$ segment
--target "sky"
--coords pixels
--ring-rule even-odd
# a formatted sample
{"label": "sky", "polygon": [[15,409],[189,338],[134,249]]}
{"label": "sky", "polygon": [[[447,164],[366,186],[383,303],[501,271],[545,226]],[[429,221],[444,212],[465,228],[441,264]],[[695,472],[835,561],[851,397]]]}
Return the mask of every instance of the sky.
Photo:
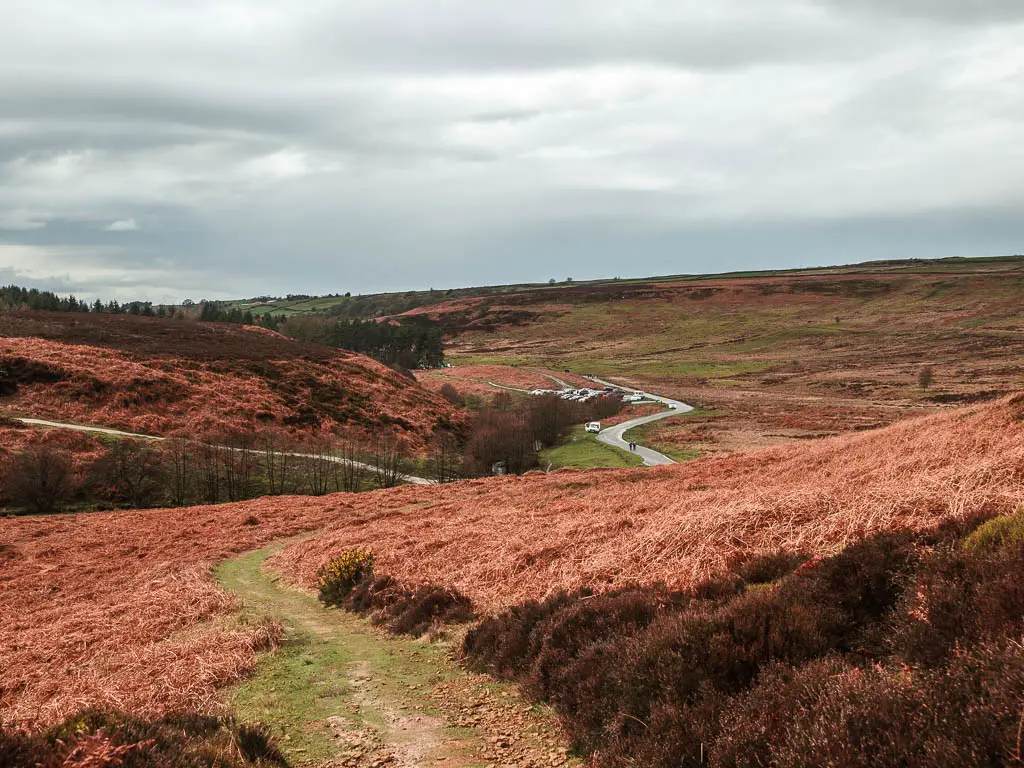
{"label": "sky", "polygon": [[92,297],[165,301],[388,290],[823,265],[887,258],[1003,255],[1024,252],[1024,10],[1021,0],[634,0],[335,0],[5,0],[0,35],[0,280]]}

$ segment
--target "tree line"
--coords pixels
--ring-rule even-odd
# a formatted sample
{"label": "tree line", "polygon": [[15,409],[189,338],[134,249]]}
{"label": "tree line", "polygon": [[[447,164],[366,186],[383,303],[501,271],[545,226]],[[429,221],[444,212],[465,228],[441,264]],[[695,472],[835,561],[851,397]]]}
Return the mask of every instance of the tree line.
{"label": "tree line", "polygon": [[157,316],[159,310],[166,311],[162,306],[155,311],[151,302],[127,302],[123,304],[113,300],[105,303],[98,299],[91,303],[79,299],[73,294],[62,296],[49,291],[43,291],[35,288],[29,289],[14,285],[0,287],[0,308],[8,310],[24,309],[61,312],[65,312],[144,315],[149,316]]}
{"label": "tree line", "polygon": [[278,331],[298,340],[315,342],[369,356],[389,366],[403,370],[440,367],[444,358],[443,331],[436,325],[425,321],[396,324],[353,319],[318,317],[301,318],[267,313],[260,314],[216,301],[186,302],[179,308],[139,301],[121,303],[116,300],[105,302],[97,299],[91,304],[72,295],[60,296],[52,292],[10,285],[0,288],[0,309],[12,310],[25,309],[46,311],[137,315],[162,318],[195,319],[200,321],[259,326]]}
{"label": "tree line", "polygon": [[412,322],[400,324],[370,320],[336,318],[304,317],[291,317],[286,320],[281,328],[282,332],[293,338],[327,345],[370,356],[387,365],[407,369],[440,367],[444,359],[443,331],[439,326],[425,322]]}
{"label": "tree line", "polygon": [[10,456],[0,470],[0,502],[29,512],[42,514],[62,511],[70,506],[81,509],[176,507],[239,501],[270,495],[317,495],[393,487],[403,482],[410,467],[407,447],[401,440],[389,434],[297,440],[288,440],[272,433],[258,436],[210,437],[200,441],[176,437],[155,444],[126,438],[108,441],[99,456],[82,464],[71,452],[53,445],[37,444]]}

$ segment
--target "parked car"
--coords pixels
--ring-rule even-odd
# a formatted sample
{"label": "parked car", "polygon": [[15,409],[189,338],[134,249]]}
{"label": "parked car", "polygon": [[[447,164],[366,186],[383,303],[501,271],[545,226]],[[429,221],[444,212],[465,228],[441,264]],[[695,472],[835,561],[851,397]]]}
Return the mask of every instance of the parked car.
{"label": "parked car", "polygon": [[587,433],[599,433],[601,430],[601,422],[590,422],[585,425],[585,429]]}

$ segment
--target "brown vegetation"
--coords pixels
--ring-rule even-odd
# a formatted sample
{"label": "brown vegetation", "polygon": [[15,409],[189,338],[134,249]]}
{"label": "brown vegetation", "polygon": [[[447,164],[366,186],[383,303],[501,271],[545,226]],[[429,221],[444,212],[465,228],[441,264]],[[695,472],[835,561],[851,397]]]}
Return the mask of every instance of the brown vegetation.
{"label": "brown vegetation", "polygon": [[36,417],[118,428],[148,434],[238,434],[270,429],[286,434],[311,434],[345,428],[392,431],[421,451],[436,432],[461,430],[464,417],[453,405],[384,366],[365,357],[228,325],[133,317],[32,312],[0,314],[0,374],[8,383],[0,407]]}
{"label": "brown vegetation", "polygon": [[458,483],[444,489],[408,488],[386,497],[374,494],[357,498],[353,518],[275,556],[274,564],[300,582],[312,584],[318,568],[339,550],[372,545],[380,570],[404,582],[429,581],[461,590],[479,606],[492,608],[511,605],[555,589],[647,583],[689,584],[725,570],[737,553],[755,554],[785,549],[827,554],[860,537],[881,531],[929,529],[943,521],[1011,511],[1024,499],[1024,394],[991,404],[903,422],[878,431],[794,444],[753,453],[654,469],[571,472]]}

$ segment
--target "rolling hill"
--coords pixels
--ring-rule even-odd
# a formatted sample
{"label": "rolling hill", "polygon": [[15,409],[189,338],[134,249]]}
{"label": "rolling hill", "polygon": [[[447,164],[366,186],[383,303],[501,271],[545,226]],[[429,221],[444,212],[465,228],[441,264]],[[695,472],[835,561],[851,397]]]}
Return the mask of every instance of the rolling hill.
{"label": "rolling hill", "polygon": [[267,430],[292,435],[311,435],[341,429],[365,434],[377,430],[396,432],[415,449],[422,449],[436,432],[461,429],[465,417],[453,405],[411,380],[364,356],[295,341],[264,329],[130,316],[32,312],[0,313],[0,371],[4,371],[0,407],[5,413],[109,427],[156,435],[229,435]]}

